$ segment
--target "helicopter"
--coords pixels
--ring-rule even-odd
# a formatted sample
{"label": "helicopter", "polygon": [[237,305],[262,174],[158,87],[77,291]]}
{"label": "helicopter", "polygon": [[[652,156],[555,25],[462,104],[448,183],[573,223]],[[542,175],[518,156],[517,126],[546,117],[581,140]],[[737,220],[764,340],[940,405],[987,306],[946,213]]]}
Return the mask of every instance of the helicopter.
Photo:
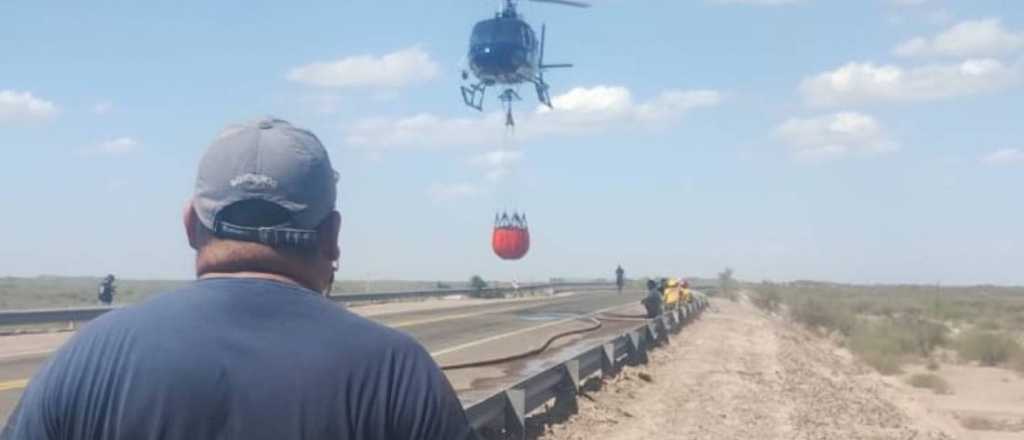
{"label": "helicopter", "polygon": [[[462,81],[470,81],[470,71],[477,82],[461,86],[462,97],[467,106],[482,112],[485,92],[488,87],[501,85],[507,87],[497,96],[506,107],[506,125],[510,127],[515,125],[511,109],[512,102],[522,100],[513,86],[525,83],[533,83],[539,101],[552,109],[549,86],[544,80],[544,71],[548,69],[573,67],[569,63],[549,64],[544,63],[544,50],[546,34],[546,26],[542,24],[539,42],[534,31],[517,11],[517,0],[503,0],[503,6],[494,18],[478,21],[472,29],[468,54],[469,71],[462,70]],[[557,4],[585,8],[591,6],[586,3],[568,0],[530,0],[536,2]]]}

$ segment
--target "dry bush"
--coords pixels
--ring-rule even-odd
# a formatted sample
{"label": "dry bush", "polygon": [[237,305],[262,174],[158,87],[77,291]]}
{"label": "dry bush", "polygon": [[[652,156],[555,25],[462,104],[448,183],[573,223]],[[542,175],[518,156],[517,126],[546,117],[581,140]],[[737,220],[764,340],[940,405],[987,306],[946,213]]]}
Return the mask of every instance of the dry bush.
{"label": "dry bush", "polygon": [[718,274],[719,290],[722,296],[734,302],[738,300],[738,283],[733,277],[734,272],[732,268],[726,268],[724,271]]}
{"label": "dry bush", "polygon": [[856,317],[853,312],[839,304],[831,303],[815,298],[806,298],[801,301],[797,301],[790,306],[791,318],[811,330],[816,331],[823,329],[829,332],[837,332],[845,337],[851,335],[857,324]]}
{"label": "dry bush", "polygon": [[1021,355],[1022,348],[1016,340],[1004,334],[977,331],[973,331],[963,335],[957,342],[956,349],[962,359],[970,361],[976,361],[985,366],[995,366],[1004,364]]}
{"label": "dry bush", "polygon": [[779,311],[783,301],[782,295],[777,287],[768,283],[764,283],[752,293],[750,298],[752,303],[757,307],[769,313],[776,313]]}
{"label": "dry bush", "polygon": [[937,394],[952,394],[952,389],[948,382],[940,376],[933,374],[915,374],[906,379],[907,383],[916,388],[922,388],[929,389]]}
{"label": "dry bush", "polygon": [[904,359],[900,356],[877,351],[863,351],[861,352],[855,352],[858,358],[878,372],[883,375],[889,376],[903,373],[902,366]]}
{"label": "dry bush", "polygon": [[936,347],[946,344],[948,329],[943,325],[916,318],[900,318],[869,322],[862,322],[856,326],[848,340],[849,349],[867,363],[883,374],[899,374],[901,364],[911,359],[930,356]]}

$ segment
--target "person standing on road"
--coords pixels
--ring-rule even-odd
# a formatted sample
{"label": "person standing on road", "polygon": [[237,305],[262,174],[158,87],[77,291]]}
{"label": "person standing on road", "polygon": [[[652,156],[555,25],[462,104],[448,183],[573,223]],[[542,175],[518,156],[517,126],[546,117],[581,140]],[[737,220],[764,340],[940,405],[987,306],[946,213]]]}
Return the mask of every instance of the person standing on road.
{"label": "person standing on road", "polygon": [[625,281],[625,272],[621,265],[618,265],[615,271],[616,278],[616,282],[618,293],[621,294],[623,290]]}
{"label": "person standing on road", "polygon": [[430,355],[411,337],[355,315],[326,298],[340,254],[338,243],[341,215],[335,210],[337,175],[322,144],[314,134],[273,118],[227,128],[212,142],[199,165],[194,196],[183,214],[188,243],[196,252],[197,282],[138,305],[110,312],[86,325],[36,373],[0,435],[1,440],[155,439],[170,440],[215,439],[466,439],[475,437],[455,392]]}
{"label": "person standing on road", "polygon": [[98,291],[98,299],[101,304],[109,306],[112,302],[116,288],[114,284],[115,278],[113,274],[108,274],[101,282]]}
{"label": "person standing on road", "polygon": [[647,318],[654,318],[662,314],[662,293],[663,289],[659,288],[659,284],[652,279],[648,279],[646,284],[648,292],[644,299],[640,302],[644,305],[647,314]]}

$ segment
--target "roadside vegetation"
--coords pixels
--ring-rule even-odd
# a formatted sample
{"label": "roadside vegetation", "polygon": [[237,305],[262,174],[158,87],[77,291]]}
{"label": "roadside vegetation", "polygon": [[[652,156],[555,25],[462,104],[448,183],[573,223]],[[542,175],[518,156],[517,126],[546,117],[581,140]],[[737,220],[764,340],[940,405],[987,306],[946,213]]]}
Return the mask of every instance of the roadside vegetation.
{"label": "roadside vegetation", "polygon": [[937,375],[929,373],[922,373],[920,374],[915,374],[906,379],[907,383],[914,387],[928,389],[938,394],[952,394],[952,388],[946,380]]}
{"label": "roadside vegetation", "polygon": [[[958,361],[1014,369],[1024,374],[1024,347],[1020,344],[1024,336],[1024,288],[985,286],[968,287],[900,286],[875,285],[861,286],[814,282],[798,282],[781,284],[765,282],[745,285],[752,303],[768,313],[783,314],[793,321],[818,334],[835,337],[863,361],[883,374],[900,374],[908,363],[924,363],[931,371],[939,368],[936,356],[953,357]],[[912,377],[912,385],[931,389],[942,388],[933,378]]]}
{"label": "roadside vegetation", "polygon": [[732,268],[726,268],[724,271],[718,274],[718,288],[721,296],[733,301],[737,301],[738,295],[739,284],[733,277],[734,273]]}

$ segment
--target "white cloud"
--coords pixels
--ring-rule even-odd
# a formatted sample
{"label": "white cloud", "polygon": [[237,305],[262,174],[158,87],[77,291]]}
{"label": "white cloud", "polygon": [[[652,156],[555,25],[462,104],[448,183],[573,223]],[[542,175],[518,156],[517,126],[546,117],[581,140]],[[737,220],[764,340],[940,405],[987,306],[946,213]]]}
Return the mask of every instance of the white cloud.
{"label": "white cloud", "polygon": [[815,106],[840,106],[875,101],[924,101],[987,93],[1015,86],[1024,78],[1022,65],[1008,66],[995,59],[970,59],[957,64],[939,64],[908,68],[891,65],[878,65],[871,63],[850,63],[835,70],[822,73],[801,81],[800,90],[806,102]]}
{"label": "white cloud", "polygon": [[[517,114],[516,138],[523,139],[558,135],[565,136],[595,134],[614,128],[669,122],[696,108],[715,106],[721,101],[720,93],[712,90],[697,90],[693,91],[667,90],[647,102],[636,103],[627,87],[597,86],[589,88],[578,87],[553,98],[554,110],[540,105],[534,111]],[[492,112],[479,117],[464,117],[450,118],[426,113],[403,118],[373,118],[361,120],[349,127],[347,141],[351,145],[367,147],[443,148],[457,146],[484,146],[497,147],[503,143],[505,117],[501,112]]]}
{"label": "white cloud", "polygon": [[0,90],[0,123],[28,122],[49,119],[55,116],[58,111],[57,106],[52,102],[35,97],[32,93],[26,91],[22,92],[11,90]]}
{"label": "white cloud", "polygon": [[483,194],[486,191],[481,187],[477,185],[468,183],[462,183],[448,184],[434,183],[427,190],[427,195],[436,203],[452,201],[473,197]]}
{"label": "white cloud", "polygon": [[966,21],[958,24],[932,38],[919,37],[911,39],[899,45],[893,50],[894,54],[901,56],[940,56],[963,57],[981,57],[996,56],[1014,52],[1024,48],[1024,32],[1013,32],[1004,28],[1000,20],[992,19]]}
{"label": "white cloud", "polygon": [[109,113],[113,108],[113,103],[109,101],[100,101],[93,106],[92,110],[94,114],[99,115],[105,115]]}
{"label": "white cloud", "polygon": [[412,47],[381,56],[363,55],[348,57],[333,61],[316,62],[291,69],[287,75],[287,80],[317,87],[340,88],[374,87],[379,88],[397,88],[428,81],[438,76],[440,68],[427,52],[418,47]]}
{"label": "white cloud", "polygon": [[448,118],[427,113],[423,113],[403,118],[368,118],[357,121],[347,129],[346,141],[349,145],[368,147],[399,147],[432,149],[459,146],[491,144],[496,145],[500,143],[500,137],[504,130],[504,116],[499,113],[488,114],[481,118],[458,117]]}
{"label": "white cloud", "polygon": [[134,152],[139,148],[140,144],[138,141],[130,137],[120,137],[102,142],[87,150],[87,153],[110,156],[122,156]]}
{"label": "white cloud", "polygon": [[860,155],[889,153],[899,149],[899,144],[891,139],[878,121],[872,116],[854,112],[840,112],[831,115],[809,118],[791,118],[780,125],[776,130],[776,135],[791,147],[791,151],[796,158],[803,160],[816,160],[837,158],[852,154]]}
{"label": "white cloud", "polygon": [[1024,164],[1024,150],[1013,148],[1005,148],[993,152],[982,157],[981,162],[994,165],[1019,164]]}
{"label": "white cloud", "polygon": [[481,154],[471,159],[471,163],[484,169],[486,180],[493,183],[497,182],[501,180],[510,173],[512,168],[522,160],[523,154],[520,150],[496,150]]}

